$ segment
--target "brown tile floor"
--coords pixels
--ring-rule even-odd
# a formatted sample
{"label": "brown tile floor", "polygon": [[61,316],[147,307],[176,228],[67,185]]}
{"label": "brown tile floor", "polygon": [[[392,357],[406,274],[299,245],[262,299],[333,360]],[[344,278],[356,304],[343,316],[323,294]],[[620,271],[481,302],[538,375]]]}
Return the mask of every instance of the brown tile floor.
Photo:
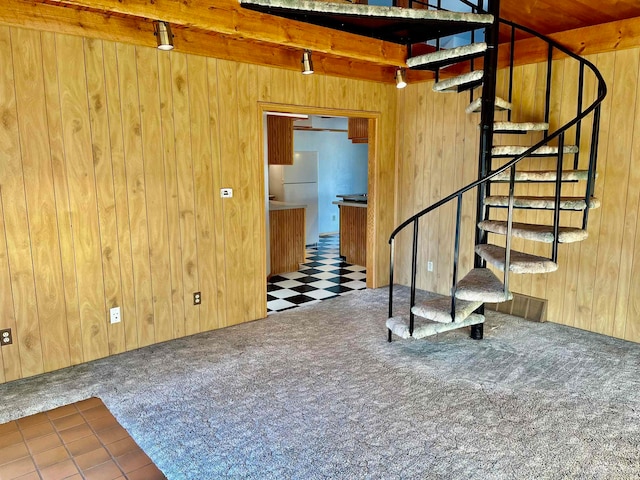
{"label": "brown tile floor", "polygon": [[0,480],[18,479],[23,480],[81,480],[153,480],[166,478],[115,419],[99,398],[89,399],[0,425]]}

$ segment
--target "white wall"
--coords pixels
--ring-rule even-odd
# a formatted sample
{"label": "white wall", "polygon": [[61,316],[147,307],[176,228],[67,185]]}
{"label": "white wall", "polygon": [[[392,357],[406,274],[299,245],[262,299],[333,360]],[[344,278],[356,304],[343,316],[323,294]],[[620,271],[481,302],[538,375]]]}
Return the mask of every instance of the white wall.
{"label": "white wall", "polygon": [[313,127],[341,129],[346,132],[310,131],[295,130],[294,135],[294,151],[318,151],[319,159],[319,187],[318,210],[319,234],[337,232],[339,228],[339,211],[337,206],[332,204],[338,194],[367,193],[368,181],[368,144],[353,144],[347,137],[347,118],[325,118],[314,117]]}

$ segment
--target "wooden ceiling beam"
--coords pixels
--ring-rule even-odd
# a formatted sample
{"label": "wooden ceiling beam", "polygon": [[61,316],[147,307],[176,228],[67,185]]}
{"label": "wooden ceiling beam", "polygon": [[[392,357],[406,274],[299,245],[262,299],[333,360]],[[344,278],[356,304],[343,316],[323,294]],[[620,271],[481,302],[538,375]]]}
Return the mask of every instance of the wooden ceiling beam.
{"label": "wooden ceiling beam", "polygon": [[105,13],[115,13],[153,20],[162,20],[177,25],[215,32],[233,37],[270,43],[300,49],[307,49],[353,60],[391,66],[405,66],[407,50],[405,46],[364,37],[261,13],[241,7],[238,0],[46,0],[32,0],[37,3],[45,3],[86,8]]}
{"label": "wooden ceiling beam", "polygon": [[[592,26],[584,27],[548,35],[548,36],[574,53],[582,56],[631,48],[640,47],[640,17],[636,17]],[[535,38],[527,38],[516,42],[515,50],[518,64],[528,64],[546,61],[547,55],[546,44]],[[557,50],[554,58],[559,58],[564,55]],[[505,56],[501,63],[508,64],[508,60]]]}
{"label": "wooden ceiling beam", "polygon": [[[11,26],[100,39],[150,47],[156,47],[152,20],[110,14],[88,10],[54,5],[31,0],[4,0],[0,12],[0,24]],[[249,40],[227,35],[190,28],[173,27],[175,50],[180,52],[254,64],[296,70],[300,69],[301,51],[298,49]],[[387,83],[393,83],[395,68],[387,65],[375,64],[314,52],[313,59],[316,73],[358,79]]]}
{"label": "wooden ceiling beam", "polygon": [[[572,52],[582,56],[640,47],[640,17],[570,30],[553,34],[547,36],[565,47]],[[514,62],[516,66],[543,62],[547,61],[548,49],[547,44],[538,38],[531,37],[515,41],[515,55]],[[445,78],[458,75],[469,71],[469,63],[465,62],[441,71],[441,75]],[[510,52],[507,44],[501,44],[499,49],[498,68],[509,68]],[[565,54],[554,48],[554,59],[563,58]],[[478,59],[474,65],[478,69],[482,68],[482,59]]]}

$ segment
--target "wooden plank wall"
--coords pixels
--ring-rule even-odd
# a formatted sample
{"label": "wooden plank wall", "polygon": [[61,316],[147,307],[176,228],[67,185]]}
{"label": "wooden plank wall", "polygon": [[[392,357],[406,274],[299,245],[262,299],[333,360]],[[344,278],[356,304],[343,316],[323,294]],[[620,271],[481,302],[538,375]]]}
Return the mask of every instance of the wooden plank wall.
{"label": "wooden plank wall", "polygon": [[[260,102],[379,113],[377,154],[381,161],[369,169],[376,188],[388,198],[393,198],[396,107],[394,86],[289,71],[58,34],[3,27],[0,31],[0,326],[14,330],[14,344],[0,349],[0,383],[22,378],[179,337],[260,318],[266,315],[265,216]],[[374,254],[388,265],[386,239],[393,224],[393,202],[384,202],[370,220],[376,234]],[[108,310],[116,305],[122,308],[122,322],[111,326],[108,321]],[[389,271],[384,265],[375,269],[372,285],[385,283]],[[234,188],[233,199],[221,200],[219,188]],[[202,306],[193,306],[194,291],[202,291]]]}
{"label": "wooden plank wall", "polygon": [[[511,287],[516,292],[549,300],[548,319],[555,322],[640,343],[640,176],[640,138],[636,133],[640,127],[640,49],[626,49],[587,57],[601,70],[608,84],[609,94],[603,107],[596,197],[602,201],[602,208],[590,212],[588,241],[559,246],[559,271],[544,275],[511,275]],[[473,179],[477,168],[477,115],[466,115],[463,108],[468,102],[468,95],[448,95],[431,93],[429,85],[414,85],[407,88],[398,101],[399,130],[397,145],[399,153],[397,183],[399,221]],[[454,217],[450,210],[446,215],[435,214],[421,234],[418,287],[446,294],[450,288],[450,262],[453,233],[448,222]],[[514,120],[534,121],[544,99],[546,71],[544,63],[516,67],[514,74]],[[551,124],[553,128],[573,117],[576,111],[578,69],[570,59],[553,61],[553,82],[556,86],[551,102]],[[547,245],[514,239],[513,248],[541,255],[551,255]],[[410,256],[398,254],[397,281],[409,284]],[[550,212],[520,211],[516,221],[551,222]],[[498,144],[530,144],[540,138],[539,134],[499,139]],[[519,192],[525,195],[554,194],[550,186],[524,185]],[[474,210],[465,203],[463,229],[469,231],[473,229]],[[461,270],[463,274],[471,267],[470,246],[461,249]],[[586,169],[587,145],[591,130],[587,128],[583,130],[581,167]],[[549,160],[532,159],[526,168],[533,170],[553,167]],[[564,224],[581,226],[581,214],[563,213]],[[410,251],[410,233],[402,234],[399,252]],[[501,71],[497,90],[506,96],[506,74]],[[568,185],[562,195],[578,195],[581,186]],[[587,75],[587,89],[594,93],[596,83]],[[434,272],[427,272],[426,260],[434,260]],[[575,131],[566,138],[568,143],[575,142]],[[500,244],[500,239],[491,236],[490,241]]]}

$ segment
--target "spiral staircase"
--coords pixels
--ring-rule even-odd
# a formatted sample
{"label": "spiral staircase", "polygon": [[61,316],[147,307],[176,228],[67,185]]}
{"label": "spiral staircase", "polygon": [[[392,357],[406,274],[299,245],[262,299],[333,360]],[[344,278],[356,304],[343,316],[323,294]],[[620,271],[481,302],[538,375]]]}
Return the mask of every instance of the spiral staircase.
{"label": "spiral staircase", "polygon": [[[598,139],[601,105],[606,93],[605,81],[593,64],[537,32],[499,17],[499,0],[452,0],[433,4],[409,0],[404,8],[309,0],[239,0],[244,7],[340,30],[407,45],[409,54],[407,68],[434,71],[436,80],[432,89],[437,92],[469,92],[470,102],[466,110],[469,115],[479,114],[480,138],[477,180],[418,212],[401,223],[390,236],[390,269],[388,338],[421,338],[458,328],[471,327],[471,338],[483,338],[484,303],[510,301],[509,274],[540,274],[556,271],[559,244],[586,240],[589,210],[601,205],[593,195],[596,178]],[[416,285],[418,258],[421,219],[431,212],[455,201],[455,230],[451,271],[451,296],[419,300]],[[516,38],[531,37],[543,43],[547,53],[545,102],[536,121],[512,122],[514,89],[513,74],[517,59]],[[551,130],[552,67],[554,55],[564,55],[576,62],[579,69],[575,117]],[[474,267],[459,280],[459,258],[463,195],[477,192]],[[394,314],[394,264],[398,255],[411,254],[411,283],[409,304],[401,309],[406,314]],[[506,99],[495,95],[499,55],[508,60],[508,80]],[[548,244],[548,255],[537,255],[511,248],[513,238]],[[521,210],[541,210],[551,212],[552,221],[539,224],[513,220]],[[522,195],[523,185],[541,183],[553,185],[553,196]],[[396,236],[409,227],[414,231],[411,252],[396,251]],[[534,132],[543,138],[531,145],[508,145],[501,139]],[[582,212],[581,227],[566,225],[566,212]],[[467,41],[464,45],[445,48],[451,37],[466,34]],[[531,169],[533,158],[544,158],[549,170]],[[505,32],[509,41],[499,43]],[[574,196],[563,194],[570,189]]]}

